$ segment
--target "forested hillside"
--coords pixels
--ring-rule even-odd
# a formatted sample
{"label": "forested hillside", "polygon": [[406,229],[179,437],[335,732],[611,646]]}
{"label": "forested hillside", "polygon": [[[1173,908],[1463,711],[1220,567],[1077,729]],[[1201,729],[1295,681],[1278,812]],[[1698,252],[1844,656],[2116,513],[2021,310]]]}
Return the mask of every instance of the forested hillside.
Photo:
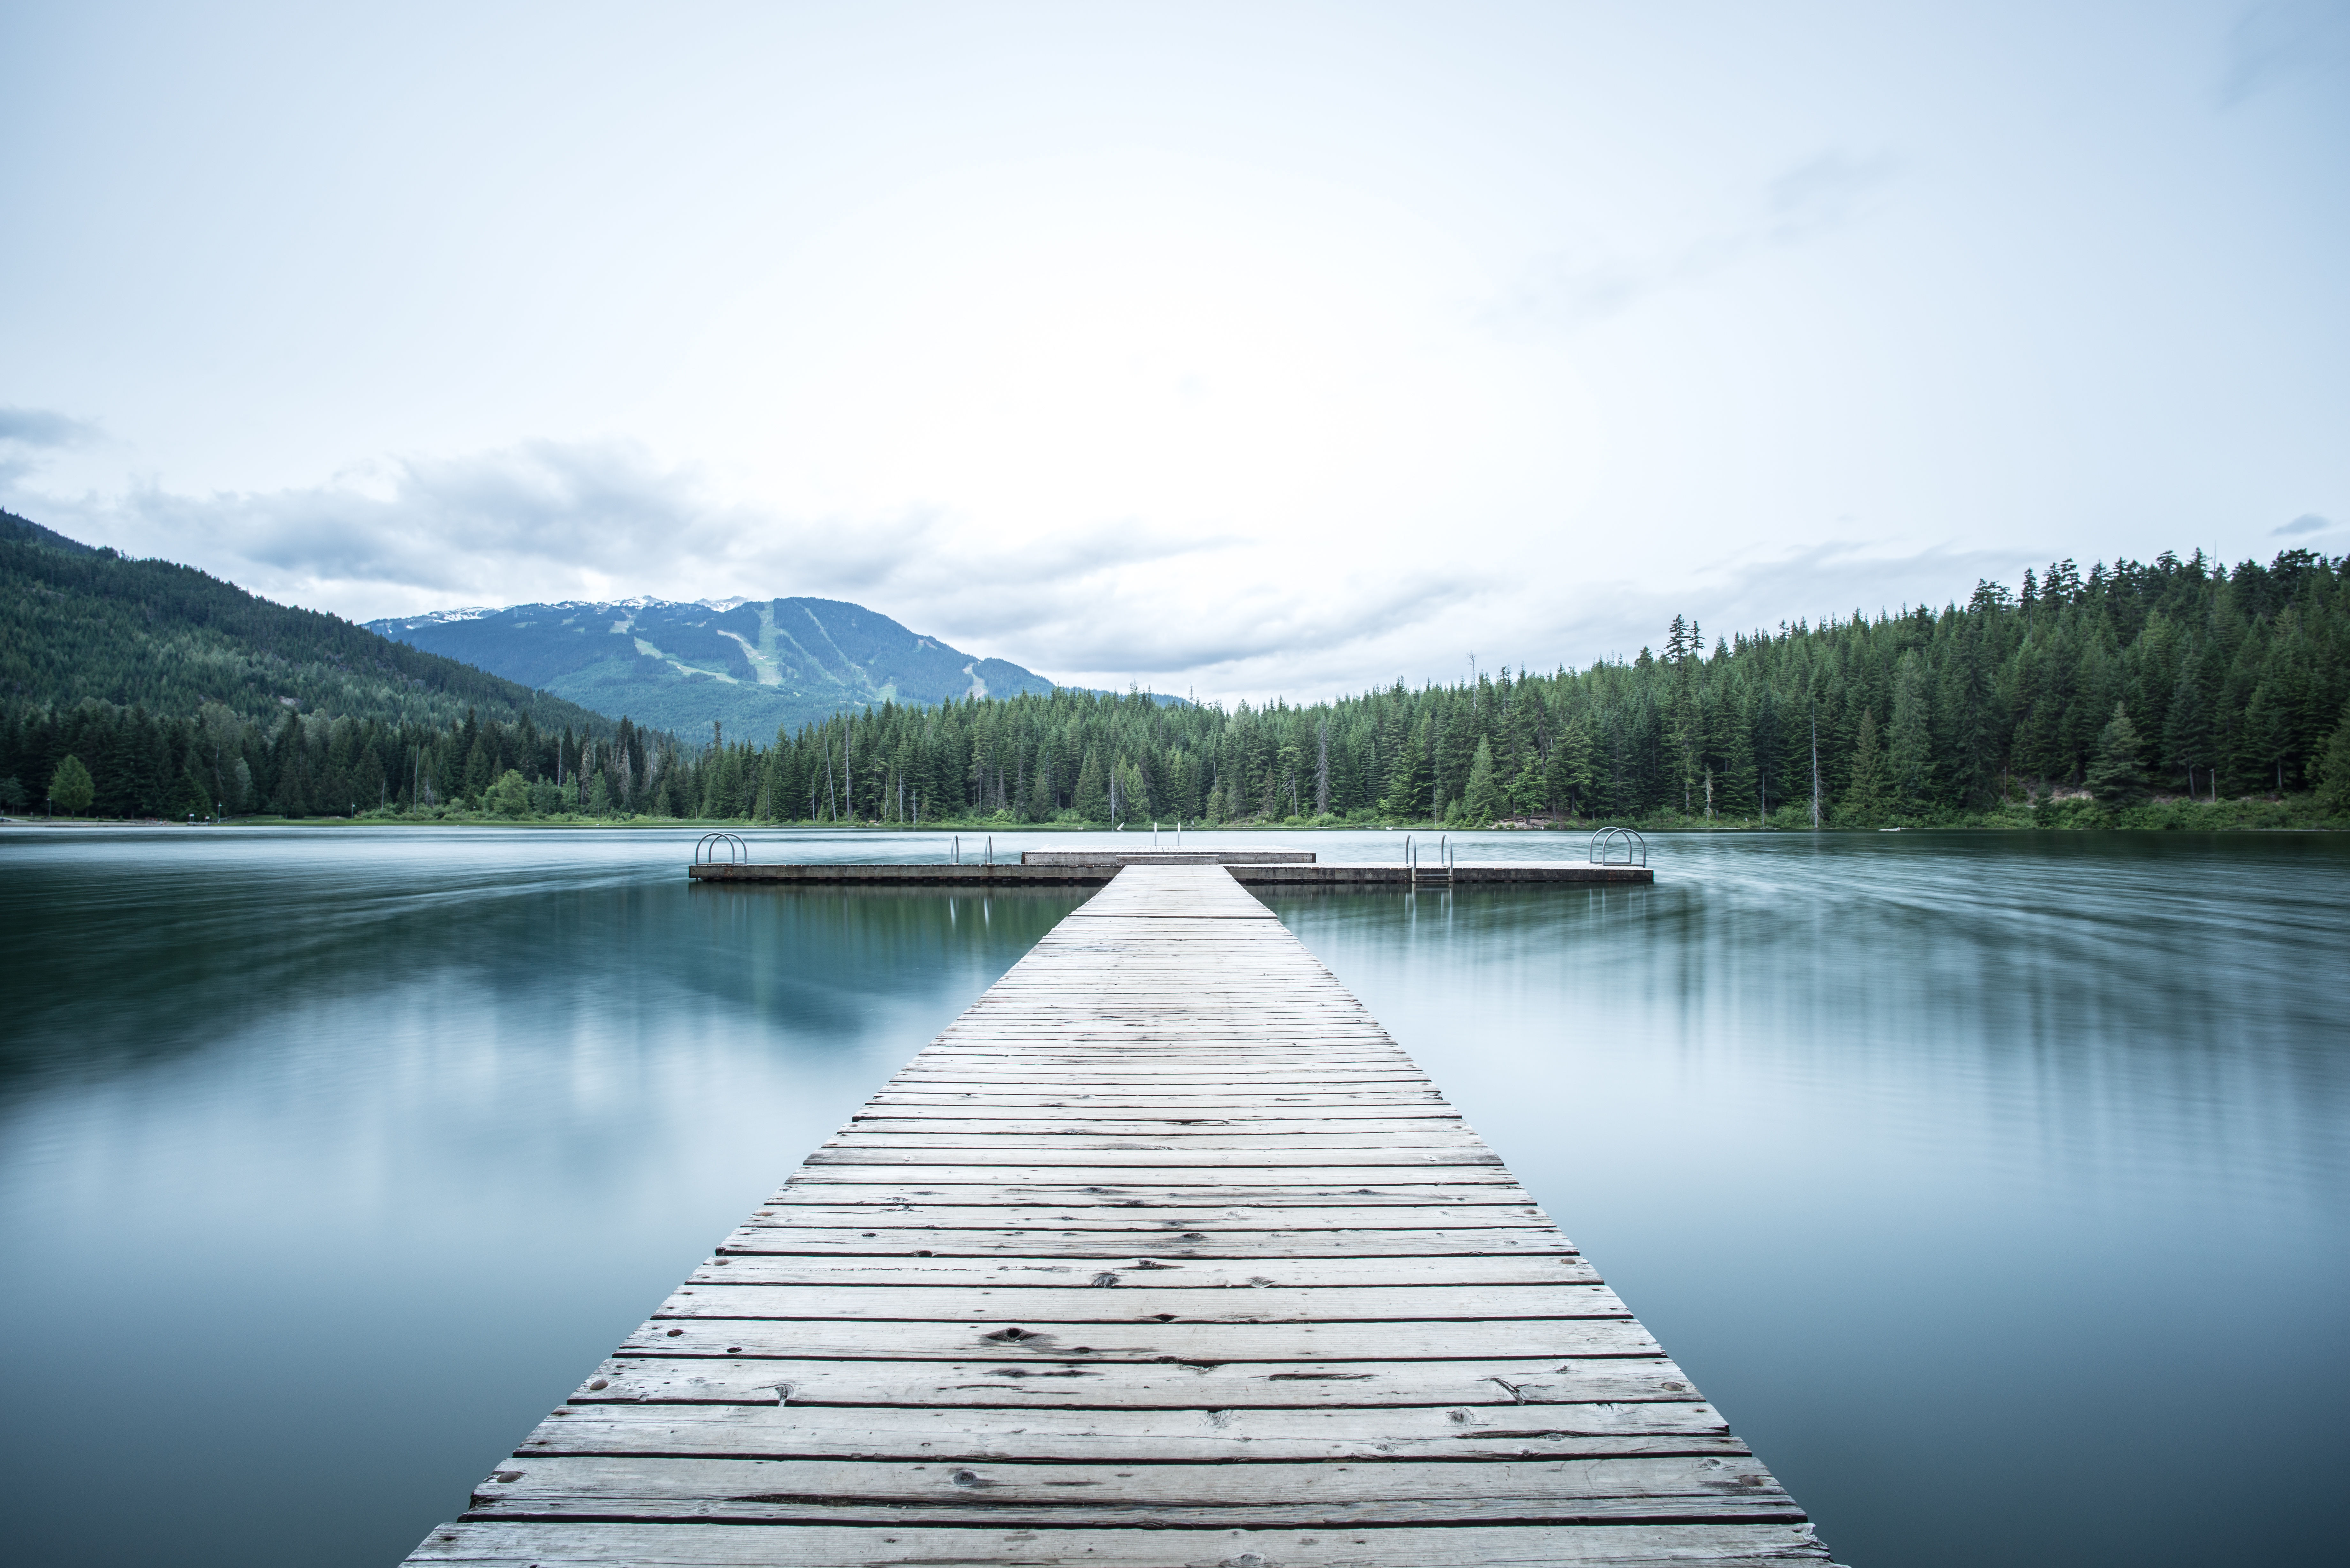
{"label": "forested hillside", "polygon": [[192,567],[83,546],[9,513],[0,515],[0,697],[67,706],[88,699],[161,711],[191,712],[200,701],[217,701],[247,717],[269,715],[285,707],[361,719],[447,725],[472,710],[504,719],[529,713],[539,726],[587,723],[608,734],[612,721],[563,699],[393,640],[330,614],[276,604]]}
{"label": "forested hillside", "polygon": [[2198,557],[2027,574],[2020,592],[1983,583],[1965,605],[1704,641],[1699,627],[1676,619],[1660,647],[1627,662],[1409,691],[1401,686],[1327,705],[1168,711],[1137,700],[1026,699],[829,722],[768,748],[735,747],[699,767],[707,815],[899,820],[900,787],[930,817],[985,812],[1021,821],[1109,818],[1114,782],[1119,816],[1215,822],[1324,817],[1482,824],[1514,816],[1809,824],[1816,788],[1824,823],[1862,825],[1971,821],[2074,794],[2124,807],[2156,793],[2236,797],[2308,791],[2330,753],[2336,785],[2350,785],[2350,618],[2341,561],[2296,550],[2226,573]]}
{"label": "forested hillside", "polygon": [[[236,794],[231,753],[275,777],[269,763],[292,724],[324,772],[339,751],[352,768],[368,747],[335,736],[371,735],[380,758],[399,754],[401,746],[479,719],[611,736],[611,721],[558,698],[388,639],[334,616],[276,604],[190,567],[86,546],[10,514],[0,513],[0,805],[11,809],[43,800],[52,770],[69,753],[90,768],[100,813],[124,816],[197,809],[197,799],[247,810],[266,805],[270,792]],[[182,785],[195,753],[208,750],[229,774],[195,794]],[[337,788],[334,810],[348,811],[357,792]],[[330,801],[303,794],[304,810],[326,810]]]}
{"label": "forested hillside", "polygon": [[[1684,619],[1634,660],[1412,690],[1400,686],[1317,706],[1168,707],[1148,697],[1069,692],[880,708],[777,736],[693,750],[639,731],[608,740],[504,722],[388,733],[357,751],[340,794],[438,812],[451,799],[514,815],[580,812],[781,821],[1190,822],[1612,820],[1795,826],[1824,826],[2314,820],[2350,813],[2350,620],[2343,560],[2295,550],[2228,572],[2197,557],[2027,574],[2020,591],[1983,583],[1966,604],[1706,640]],[[283,722],[247,764],[264,798],[290,800],[275,759],[298,727]],[[2230,804],[2274,798],[2291,806],[2246,814]]]}

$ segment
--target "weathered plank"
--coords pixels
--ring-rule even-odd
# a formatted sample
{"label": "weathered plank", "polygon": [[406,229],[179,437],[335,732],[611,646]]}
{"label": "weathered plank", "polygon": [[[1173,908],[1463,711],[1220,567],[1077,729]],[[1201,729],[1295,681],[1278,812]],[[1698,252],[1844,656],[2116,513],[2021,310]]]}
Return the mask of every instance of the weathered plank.
{"label": "weathered plank", "polygon": [[1211,867],[1126,870],[1062,923],[794,1173],[478,1490],[463,1520],[433,1533],[411,1560],[429,1563],[1039,1565],[1085,1562],[1121,1568],[1471,1568],[1475,1565],[1824,1563],[1800,1511],[1557,1228],[1367,1012],[1231,876]]}
{"label": "weathered plank", "polygon": [[[890,1226],[965,1229],[1114,1231],[1155,1233],[1192,1229],[1244,1230],[1459,1228],[1482,1225],[1522,1228],[1548,1222],[1537,1208],[1521,1201],[1492,1203],[1436,1203],[1370,1205],[1363,1196],[1348,1194],[1355,1201],[1280,1205],[1237,1201],[1219,1204],[1128,1201],[1087,1205],[1031,1198],[1014,1204],[964,1204],[951,1197],[896,1198],[884,1206],[825,1203],[832,1189],[816,1187],[795,1189],[787,1200],[754,1212],[753,1228]],[[1503,1187],[1497,1190],[1520,1198],[1519,1189]]]}
{"label": "weathered plank", "polygon": [[1093,1462],[1357,1461],[1679,1457],[1746,1453],[1711,1407],[1699,1403],[1336,1407],[1170,1412],[1150,1407],[1103,1408],[814,1406],[770,1397],[761,1402],[617,1402],[567,1405],[543,1423],[522,1446],[523,1454],[887,1459],[984,1459],[1069,1464]]}
{"label": "weathered plank", "polygon": [[870,1142],[848,1134],[809,1155],[806,1169],[812,1175],[841,1167],[972,1166],[975,1150],[1000,1150],[1003,1166],[1014,1168],[1050,1166],[1113,1168],[1225,1174],[1270,1168],[1297,1168],[1319,1174],[1336,1168],[1439,1166],[1497,1169],[1501,1163],[1480,1140],[1410,1141],[1398,1147],[1366,1142],[1317,1148],[1282,1147],[1228,1148],[1213,1144],[1202,1147],[1128,1140],[1066,1143],[1046,1139],[1006,1139],[932,1147]]}
{"label": "weathered plank", "polygon": [[816,1158],[828,1152],[819,1149],[788,1184],[796,1189],[840,1183],[868,1184],[884,1173],[896,1172],[901,1179],[932,1185],[996,1185],[1004,1181],[1078,1188],[1149,1184],[1161,1188],[1222,1188],[1234,1183],[1326,1188],[1334,1179],[1369,1188],[1424,1185],[1440,1169],[1445,1180],[1468,1185],[1517,1187],[1499,1163],[1469,1163],[1451,1158],[1407,1158],[1408,1151],[1385,1151],[1377,1164],[1362,1158],[1301,1163],[1267,1157],[1241,1161],[1159,1163],[1154,1161],[1098,1159],[1086,1163],[1028,1162],[991,1165],[962,1160],[935,1163],[920,1159]]}
{"label": "weathered plank", "polygon": [[1420,1132],[1427,1129],[1467,1133],[1469,1125],[1457,1116],[1415,1116],[1365,1115],[1339,1121],[1294,1114],[1253,1117],[1228,1115],[1207,1116],[1043,1116],[859,1114],[842,1128],[844,1136],[903,1134],[980,1136],[993,1139],[999,1137],[1146,1137],[1225,1133],[1277,1137],[1305,1134],[1330,1138]]}
{"label": "weathered plank", "polygon": [[1166,1290],[1227,1290],[1280,1286],[1366,1286],[1440,1284],[1462,1287],[1601,1282],[1595,1268],[1580,1255],[1394,1256],[1152,1262],[1147,1269],[1132,1260],[1038,1259],[998,1256],[910,1258],[857,1254],[733,1255],[711,1259],[693,1272],[687,1283],[870,1284],[970,1287],[1006,1285],[1095,1286],[1107,1278],[1119,1289],[1138,1282]]}
{"label": "weathered plank", "polygon": [[[1209,1207],[1254,1209],[1402,1209],[1427,1206],[1471,1209],[1513,1207],[1534,1211],[1539,1209],[1523,1188],[1506,1183],[1464,1185],[1436,1183],[1376,1189],[1305,1184],[1268,1188],[1241,1184],[1211,1189],[1114,1185],[1078,1187],[999,1183],[931,1187],[913,1181],[836,1182],[816,1187],[785,1187],[752,1216],[760,1219],[787,1210],[795,1216],[818,1207],[883,1205],[902,1210],[986,1209],[1007,1206],[1072,1213],[1096,1208],[1132,1211],[1133,1223],[1150,1223]],[[1308,1215],[1307,1223],[1324,1217]]]}
{"label": "weathered plank", "polygon": [[1546,1526],[1411,1528],[1355,1531],[1135,1529],[1087,1531],[1058,1558],[1054,1540],[1027,1529],[804,1526],[788,1529],[747,1529],[731,1525],[616,1522],[588,1530],[568,1522],[463,1521],[436,1530],[419,1548],[411,1562],[497,1568],[596,1568],[634,1563],[648,1568],[812,1568],[919,1563],[924,1568],[1036,1568],[1043,1563],[1076,1560],[1101,1568],[1773,1568],[1829,1561],[1808,1524],[1617,1526],[1565,1530]]}
{"label": "weathered plank", "polygon": [[1464,1163],[1498,1164],[1474,1135],[1456,1126],[1403,1131],[1318,1130],[1259,1133],[1212,1129],[1178,1129],[1149,1132],[1002,1132],[940,1130],[846,1131],[835,1136],[829,1146],[836,1150],[919,1151],[987,1149],[1003,1151],[1008,1158],[1084,1150],[1117,1153],[1154,1152],[1190,1155],[1201,1153],[1279,1153],[1287,1163],[1292,1156],[1333,1154],[1345,1159],[1372,1152],[1409,1151],[1416,1158],[1434,1151],[1458,1150],[1475,1156]]}
{"label": "weathered plank", "polygon": [[573,1407],[602,1401],[1038,1408],[1066,1407],[1204,1411],[1270,1408],[1354,1408],[1396,1405],[1474,1409],[1484,1406],[1697,1403],[1693,1385],[1665,1357],[1545,1358],[1513,1360],[1449,1359],[1385,1363],[1257,1362],[1218,1364],[1063,1361],[1024,1366],[991,1362],[627,1357],[608,1358],[571,1397]]}
{"label": "weathered plank", "polygon": [[1387,1360],[1452,1356],[1488,1358],[1659,1355],[1660,1347],[1636,1321],[1626,1318],[1570,1318],[1384,1323],[1136,1323],[1003,1318],[953,1324],[889,1321],[656,1318],[647,1322],[622,1342],[621,1353],[669,1355],[995,1359],[1024,1363],[1050,1359],[1158,1359],[1223,1363],[1245,1360]]}
{"label": "weathered plank", "polygon": [[1202,1114],[1234,1116],[1259,1109],[1286,1116],[1312,1114],[1391,1116],[1419,1114],[1457,1116],[1432,1087],[1388,1088],[1378,1092],[1327,1087],[1243,1096],[1231,1091],[1188,1094],[1101,1093],[1032,1087],[985,1091],[929,1088],[902,1091],[892,1087],[868,1103],[876,1110],[960,1108],[966,1112],[1026,1114],[1032,1111],[1064,1111],[1094,1116],[1178,1116]]}
{"label": "weathered plank", "polygon": [[1267,1463],[1064,1465],[947,1459],[927,1462],[598,1456],[545,1457],[524,1453],[477,1485],[470,1517],[939,1524],[977,1521],[1033,1527],[1350,1525],[1734,1521],[1794,1521],[1801,1512],[1760,1464],[1742,1455],[1533,1460]]}
{"label": "weathered plank", "polygon": [[1045,1226],[1030,1229],[865,1228],[763,1227],[737,1230],[722,1245],[727,1253],[846,1253],[881,1257],[935,1256],[1063,1257],[1118,1262],[1146,1260],[1337,1258],[1533,1255],[1572,1252],[1573,1247],[1554,1226],[1439,1230],[1211,1230],[1199,1226],[1180,1231],[1090,1232]]}
{"label": "weathered plank", "polygon": [[844,1284],[787,1286],[728,1281],[723,1283],[695,1282],[680,1288],[655,1312],[655,1318],[864,1319],[998,1324],[1007,1317],[1063,1323],[1167,1321],[1195,1323],[1436,1322],[1513,1318],[1629,1317],[1621,1301],[1606,1285],[1555,1282],[1536,1286],[1274,1286],[1214,1291],[1160,1289],[1147,1282],[1111,1289],[1089,1286],[995,1286],[964,1290]]}

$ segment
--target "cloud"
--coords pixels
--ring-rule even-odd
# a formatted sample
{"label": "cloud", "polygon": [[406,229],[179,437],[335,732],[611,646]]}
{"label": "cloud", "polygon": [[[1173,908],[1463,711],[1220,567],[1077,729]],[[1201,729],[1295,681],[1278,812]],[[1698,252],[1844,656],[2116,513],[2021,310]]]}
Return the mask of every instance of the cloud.
{"label": "cloud", "polygon": [[[1029,663],[1161,671],[1271,651],[1291,639],[1342,637],[1352,601],[1303,605],[1288,592],[1253,596],[1231,588],[1170,615],[1175,572],[1188,584],[1214,575],[1204,563],[1247,542],[1220,534],[1176,536],[1128,521],[1109,521],[1008,547],[934,508],[905,508],[882,515],[790,516],[723,498],[698,468],[663,464],[635,443],[537,441],[455,458],[402,458],[355,469],[327,484],[270,492],[188,495],[149,483],[113,499],[33,494],[0,472],[0,497],[128,552],[192,563],[270,597],[364,618],[461,606],[577,598],[821,596],[852,598],[962,645]],[[1391,621],[1407,615],[1407,604],[1374,597],[1368,608]],[[1445,585],[1422,585],[1426,602],[1444,602]]]}
{"label": "cloud", "polygon": [[96,439],[100,432],[96,425],[52,410],[17,407],[0,407],[0,442],[38,449],[53,449],[77,445]]}
{"label": "cloud", "polygon": [[1787,171],[1771,182],[1767,193],[1768,223],[1763,233],[1772,243],[1789,244],[1833,231],[1866,215],[1876,199],[1898,174],[1897,164],[1887,156],[1858,157],[1839,151],[1828,151]]}
{"label": "cloud", "polygon": [[2327,531],[2336,526],[2330,519],[2314,514],[2306,514],[2271,531],[2271,536],[2291,537],[2310,535]]}
{"label": "cloud", "polygon": [[1516,288],[1484,312],[1487,325],[1508,335],[1534,329],[1570,330],[1618,313],[1647,296],[1702,282],[1761,253],[1819,238],[1862,218],[1898,171],[1894,161],[1886,156],[1860,157],[1833,150],[1791,168],[1771,181],[1753,207],[1741,221],[1642,255],[1623,254],[1599,241],[1587,239],[1534,258]]}
{"label": "cloud", "polygon": [[701,469],[665,463],[632,442],[536,442],[452,458],[404,459],[359,468],[327,484],[273,492],[188,496],[149,485],[111,499],[37,497],[0,482],[0,501],[92,541],[193,564],[276,598],[365,618],[462,606],[580,598],[818,596],[850,598],[975,654],[1005,658],[1071,684],[1197,691],[1203,699],[1353,693],[1388,681],[1458,679],[1472,649],[1483,664],[1582,665],[1656,644],[1673,614],[1691,613],[1714,635],[1908,603],[1963,600],[1977,577],[2021,574],[2007,555],[1945,548],[1896,556],[1866,539],[1721,557],[1701,570],[1651,578],[1594,576],[1591,563],[1528,545],[1446,554],[1333,549],[1316,535],[1174,534],[1116,518],[1011,545],[941,508],[800,517],[726,499]]}

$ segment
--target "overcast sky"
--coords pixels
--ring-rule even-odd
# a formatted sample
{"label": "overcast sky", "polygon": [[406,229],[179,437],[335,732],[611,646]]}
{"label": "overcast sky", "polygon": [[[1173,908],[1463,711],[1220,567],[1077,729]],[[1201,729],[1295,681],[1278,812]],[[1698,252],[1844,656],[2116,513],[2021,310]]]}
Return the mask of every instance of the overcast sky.
{"label": "overcast sky", "polygon": [[576,597],[828,595],[1066,680],[1295,699],[1494,667],[1629,656],[1681,610],[1713,632],[1956,596],[2051,559],[2350,545],[2350,4],[1581,5],[7,5],[0,18],[0,504],[81,538],[197,564],[273,597],[357,616]]}

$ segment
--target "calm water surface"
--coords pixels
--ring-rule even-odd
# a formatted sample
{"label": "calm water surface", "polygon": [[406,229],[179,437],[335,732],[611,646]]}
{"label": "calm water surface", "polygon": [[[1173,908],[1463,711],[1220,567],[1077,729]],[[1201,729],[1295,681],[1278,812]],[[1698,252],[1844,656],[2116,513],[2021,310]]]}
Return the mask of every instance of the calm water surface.
{"label": "calm water surface", "polygon": [[[1843,1562],[1888,1564],[2302,1563],[2334,1560],[2334,1438],[2349,1391],[2350,838],[1902,835],[1659,839],[1653,889],[1295,896],[1275,908],[1417,1055],[1814,1514]],[[5,1433],[16,1562],[384,1564],[399,1560],[804,1155],[1074,904],[1074,898],[693,888],[681,875],[692,834],[355,830],[16,831],[0,848],[0,1311],[11,1335]],[[776,834],[775,857],[935,858],[943,838]],[[1301,836],[1328,858],[1395,858],[1392,836]],[[1500,834],[1471,841],[1472,858],[1560,854],[1581,844]]]}

